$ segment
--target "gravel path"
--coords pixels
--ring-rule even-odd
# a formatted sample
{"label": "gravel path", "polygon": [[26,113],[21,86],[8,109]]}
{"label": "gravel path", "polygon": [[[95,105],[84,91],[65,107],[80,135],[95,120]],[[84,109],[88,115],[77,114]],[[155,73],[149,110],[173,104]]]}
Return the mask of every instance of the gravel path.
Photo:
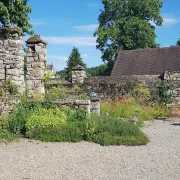
{"label": "gravel path", "polygon": [[[174,122],[165,122],[156,120],[142,130],[150,137],[151,141],[147,146],[132,147],[120,146],[103,147],[97,144],[85,142],[77,143],[44,143],[37,141],[31,141],[23,139],[18,142],[14,142],[7,145],[5,144],[0,144],[0,180],[127,180],[180,180],[180,121]],[[176,123],[173,126],[172,123]]]}

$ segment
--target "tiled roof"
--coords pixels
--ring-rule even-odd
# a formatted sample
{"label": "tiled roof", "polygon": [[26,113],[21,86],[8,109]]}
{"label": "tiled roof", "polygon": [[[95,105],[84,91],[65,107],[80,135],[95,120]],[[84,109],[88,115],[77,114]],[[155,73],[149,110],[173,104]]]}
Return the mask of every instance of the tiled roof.
{"label": "tiled roof", "polygon": [[166,71],[179,71],[180,69],[180,47],[170,47],[166,48],[156,48],[150,49],[138,50],[120,51],[119,53],[112,72],[111,77],[119,77],[125,75],[125,76],[134,75],[159,75],[165,72]]}

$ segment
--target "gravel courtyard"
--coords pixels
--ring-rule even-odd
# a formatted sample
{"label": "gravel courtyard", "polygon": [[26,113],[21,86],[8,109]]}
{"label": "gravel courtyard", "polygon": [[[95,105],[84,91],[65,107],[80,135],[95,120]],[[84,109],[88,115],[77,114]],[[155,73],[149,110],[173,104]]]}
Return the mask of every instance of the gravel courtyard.
{"label": "gravel courtyard", "polygon": [[85,142],[77,143],[45,143],[23,139],[17,142],[7,144],[0,144],[0,180],[127,180],[180,180],[180,121],[164,121],[156,120],[145,127],[143,130],[150,138],[151,142],[146,146],[138,146],[134,147],[118,146],[105,147],[92,143]]}

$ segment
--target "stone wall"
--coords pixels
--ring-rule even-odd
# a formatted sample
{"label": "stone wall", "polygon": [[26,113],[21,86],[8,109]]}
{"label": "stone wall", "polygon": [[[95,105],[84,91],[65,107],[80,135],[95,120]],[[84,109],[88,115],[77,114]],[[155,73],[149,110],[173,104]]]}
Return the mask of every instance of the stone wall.
{"label": "stone wall", "polygon": [[143,83],[146,86],[150,88],[154,85],[153,84],[160,80],[160,76],[158,75],[152,76],[145,75],[141,76],[123,76],[119,78],[112,78],[111,76],[97,77],[89,77],[84,79],[84,83],[80,86],[85,90],[83,91],[89,94],[92,92],[97,92],[101,100],[106,100],[104,99],[110,98],[114,99],[117,96],[123,96],[128,94],[134,87],[139,82]]}
{"label": "stone wall", "polygon": [[0,82],[3,82],[9,80],[13,83],[18,85],[19,87],[19,92],[22,93],[23,93],[25,89],[24,76],[24,52],[23,39],[21,35],[21,29],[20,29],[16,27],[5,27],[0,30]]}
{"label": "stone wall", "polygon": [[11,96],[8,96],[4,97],[0,97],[0,114],[10,114],[12,112],[14,105],[18,103],[19,101],[19,97]]}
{"label": "stone wall", "polygon": [[180,70],[179,72],[177,71],[175,72],[166,72],[165,75],[164,79],[168,81],[170,85],[173,89],[173,103],[171,104],[176,105],[180,105]]}
{"label": "stone wall", "polygon": [[61,100],[51,101],[51,102],[56,104],[61,107],[70,107],[74,109],[83,109],[87,111],[89,113],[98,114],[99,116],[100,112],[100,102],[98,98],[93,98],[90,100],[85,100],[71,99]]}
{"label": "stone wall", "polygon": [[41,80],[43,79],[46,68],[46,47],[47,43],[40,38],[40,36],[36,35],[26,41],[27,45],[27,93],[29,97],[31,97],[35,94],[39,94],[44,95],[45,93],[45,86],[43,81]]}

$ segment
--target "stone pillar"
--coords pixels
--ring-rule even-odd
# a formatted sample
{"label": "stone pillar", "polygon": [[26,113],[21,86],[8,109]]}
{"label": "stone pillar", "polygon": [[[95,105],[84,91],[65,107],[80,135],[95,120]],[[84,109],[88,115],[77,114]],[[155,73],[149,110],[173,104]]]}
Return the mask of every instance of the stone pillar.
{"label": "stone pillar", "polygon": [[9,80],[13,83],[18,85],[19,89],[18,88],[19,93],[23,93],[25,89],[24,76],[24,48],[23,44],[22,31],[20,28],[16,27],[2,27],[4,28],[0,29],[0,81],[3,82]]}
{"label": "stone pillar", "polygon": [[85,68],[81,67],[83,66],[78,65],[76,66],[72,69],[72,84],[83,84],[85,76],[86,77],[87,77],[86,73]]}
{"label": "stone pillar", "polygon": [[91,113],[94,114],[100,115],[100,99],[97,97],[91,97]]}
{"label": "stone pillar", "polygon": [[42,38],[38,35],[36,35],[30,38],[26,41],[27,45],[27,93],[29,97],[33,97],[33,95],[37,94],[44,95],[45,93],[45,86],[43,81],[41,80],[43,79],[46,68],[46,49],[47,43],[41,39]]}

